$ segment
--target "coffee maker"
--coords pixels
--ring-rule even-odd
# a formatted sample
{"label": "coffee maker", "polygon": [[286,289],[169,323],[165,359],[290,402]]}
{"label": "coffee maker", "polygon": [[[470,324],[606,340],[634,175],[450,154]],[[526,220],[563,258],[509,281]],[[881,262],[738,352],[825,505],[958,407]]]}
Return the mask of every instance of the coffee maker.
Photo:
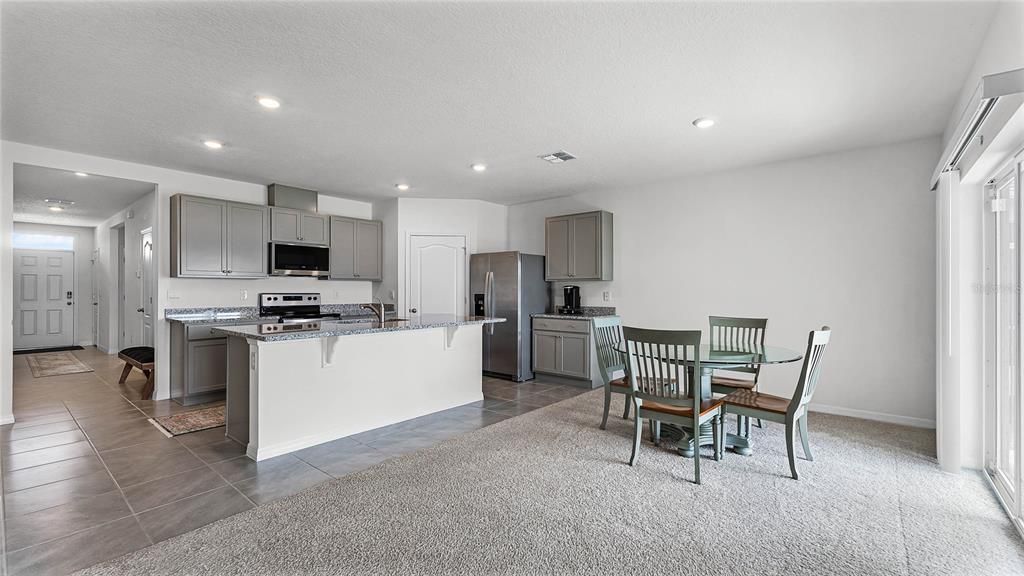
{"label": "coffee maker", "polygon": [[573,285],[567,285],[563,287],[563,305],[559,311],[560,314],[577,315],[582,313],[580,290],[579,286]]}

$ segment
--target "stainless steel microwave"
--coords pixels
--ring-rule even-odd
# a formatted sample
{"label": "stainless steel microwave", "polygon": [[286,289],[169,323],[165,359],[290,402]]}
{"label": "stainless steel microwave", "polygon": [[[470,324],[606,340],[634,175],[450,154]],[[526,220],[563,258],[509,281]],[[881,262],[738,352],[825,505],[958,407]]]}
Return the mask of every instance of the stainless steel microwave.
{"label": "stainless steel microwave", "polygon": [[330,272],[329,247],[282,243],[270,243],[269,256],[269,269],[271,275],[284,276],[328,276]]}

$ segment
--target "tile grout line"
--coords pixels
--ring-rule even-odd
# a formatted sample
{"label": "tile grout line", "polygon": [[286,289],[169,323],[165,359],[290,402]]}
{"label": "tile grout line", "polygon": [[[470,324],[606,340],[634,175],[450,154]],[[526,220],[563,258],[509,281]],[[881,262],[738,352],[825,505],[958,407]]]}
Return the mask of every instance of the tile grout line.
{"label": "tile grout line", "polygon": [[[14,550],[7,550],[5,556],[18,552],[31,549],[40,546],[51,543],[102,527],[129,518],[135,518],[135,514],[129,514],[118,518],[103,522],[99,524],[85,528],[54,538],[40,542]],[[146,535],[149,540],[152,545],[152,540]],[[145,534],[144,529],[142,534]]]}
{"label": "tile grout line", "polygon": [[[230,486],[254,507],[259,506],[232,483],[222,474],[211,465],[203,460],[187,445],[178,440],[177,439],[178,444],[182,446],[191,454],[201,462],[229,486]],[[223,462],[232,459],[230,459],[220,461]]]}

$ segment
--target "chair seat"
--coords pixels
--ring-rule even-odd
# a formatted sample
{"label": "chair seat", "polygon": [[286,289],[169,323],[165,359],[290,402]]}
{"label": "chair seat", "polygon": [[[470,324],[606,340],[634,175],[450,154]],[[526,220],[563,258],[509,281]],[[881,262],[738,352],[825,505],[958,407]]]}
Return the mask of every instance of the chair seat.
{"label": "chair seat", "polygon": [[141,346],[120,349],[119,356],[127,357],[136,362],[142,364],[149,364],[154,362],[155,352],[153,347]]}
{"label": "chair seat", "polygon": [[610,381],[609,383],[612,388],[620,388],[631,389],[631,385],[627,378],[620,378],[615,380]]}
{"label": "chair seat", "polygon": [[766,394],[748,390],[738,390],[725,396],[721,399],[726,405],[730,405],[761,410],[767,412],[782,414],[786,414],[791,400],[787,398]]}
{"label": "chair seat", "polygon": [[[678,416],[687,417],[692,417],[693,411],[692,407],[679,406],[660,403],[648,400],[644,400],[640,409]],[[700,414],[702,416],[713,410],[722,404],[722,399],[714,399],[701,401]]]}
{"label": "chair seat", "polygon": [[751,379],[734,378],[714,375],[711,381],[712,386],[720,386],[733,388],[741,390],[751,390],[755,387],[756,383]]}

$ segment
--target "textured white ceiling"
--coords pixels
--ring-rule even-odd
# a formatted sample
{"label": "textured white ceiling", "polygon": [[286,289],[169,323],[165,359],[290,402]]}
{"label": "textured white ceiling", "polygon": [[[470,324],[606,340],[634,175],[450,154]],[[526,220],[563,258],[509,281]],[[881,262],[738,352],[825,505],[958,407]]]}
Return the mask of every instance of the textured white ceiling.
{"label": "textured white ceiling", "polygon": [[[96,226],[148,193],[154,190],[155,184],[132,180],[94,175],[80,177],[71,171],[21,164],[14,164],[14,221],[81,226]],[[61,212],[50,211],[46,198],[74,201],[74,205]]]}
{"label": "textured white ceiling", "polygon": [[[599,188],[628,189],[631,185],[683,175],[929,136],[941,132],[993,13],[992,4],[939,2],[873,3],[239,3],[64,3],[4,1],[2,5],[3,139],[262,183],[281,182],[359,198],[393,196],[395,182],[407,181],[414,187],[404,196],[466,197],[511,203]],[[536,156],[565,148],[580,159],[552,166]],[[255,105],[256,94],[272,94],[284,103],[272,113]],[[720,120],[711,131],[697,131],[689,122],[707,114]],[[223,139],[227,148],[214,153],[198,144],[205,138]],[[481,175],[468,169],[473,162],[486,162],[490,169]]]}

